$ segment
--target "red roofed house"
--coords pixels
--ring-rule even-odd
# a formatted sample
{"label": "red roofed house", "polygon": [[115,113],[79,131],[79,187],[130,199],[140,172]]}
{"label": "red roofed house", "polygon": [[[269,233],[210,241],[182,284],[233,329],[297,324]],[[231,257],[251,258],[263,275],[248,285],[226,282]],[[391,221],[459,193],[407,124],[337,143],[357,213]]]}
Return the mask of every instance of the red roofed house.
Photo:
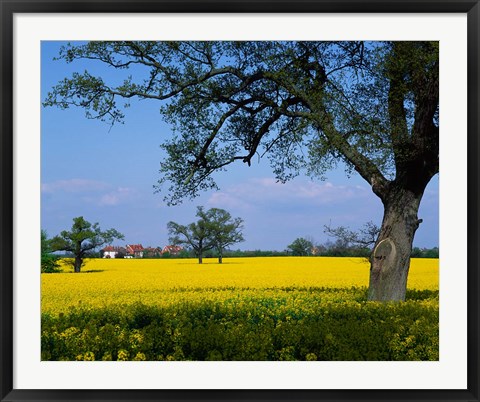
{"label": "red roofed house", "polygon": [[143,258],[144,249],[142,245],[140,244],[136,244],[138,245],[126,245],[127,256],[131,256],[137,258]]}
{"label": "red roofed house", "polygon": [[164,247],[161,254],[168,253],[171,255],[176,255],[181,251],[184,249],[180,246],[176,245],[168,245]]}

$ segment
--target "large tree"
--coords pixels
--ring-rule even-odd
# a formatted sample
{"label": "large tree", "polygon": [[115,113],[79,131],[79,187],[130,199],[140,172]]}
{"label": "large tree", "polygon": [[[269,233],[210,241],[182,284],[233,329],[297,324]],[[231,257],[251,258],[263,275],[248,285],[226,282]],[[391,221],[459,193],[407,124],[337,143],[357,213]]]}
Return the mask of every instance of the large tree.
{"label": "large tree", "polygon": [[85,258],[90,256],[96,249],[105,244],[109,244],[115,239],[124,239],[124,236],[115,229],[109,229],[105,231],[101,230],[98,223],[93,224],[87,221],[81,216],[73,219],[73,224],[70,231],[63,230],[60,235],[56,236],[50,241],[50,245],[53,251],[66,251],[73,254],[74,257],[71,263],[76,273],[80,272]]}
{"label": "large tree", "polygon": [[175,135],[163,144],[169,158],[162,161],[160,187],[169,182],[168,195],[171,204],[196,195],[198,191],[217,187],[211,174],[237,161],[250,165],[254,155],[267,155],[277,179],[283,182],[292,178],[304,167],[310,175],[319,176],[340,161],[344,162],[349,172],[357,172],[368,184],[384,205],[384,217],[371,259],[369,300],[404,300],[413,238],[421,221],[416,214],[427,184],[439,169],[438,133],[439,69],[438,42],[299,42],[249,41],[243,42],[94,42],[63,47],[58,58],[71,62],[79,60],[97,61],[117,70],[125,70],[125,80],[120,84],[108,80],[108,76],[96,77],[86,71],[60,81],[48,95],[45,104],[66,108],[73,106],[84,108],[88,118],[106,120],[113,124],[124,119],[123,105],[132,98],[157,100],[166,119],[175,128]]}

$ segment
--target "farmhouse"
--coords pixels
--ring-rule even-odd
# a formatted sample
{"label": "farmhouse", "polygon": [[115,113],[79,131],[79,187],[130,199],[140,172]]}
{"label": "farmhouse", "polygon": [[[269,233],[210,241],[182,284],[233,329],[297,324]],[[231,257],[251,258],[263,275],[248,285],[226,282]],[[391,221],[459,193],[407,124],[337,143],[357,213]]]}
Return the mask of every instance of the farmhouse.
{"label": "farmhouse", "polygon": [[180,246],[176,245],[166,245],[162,250],[162,254],[168,253],[171,255],[176,255],[182,251],[184,249]]}
{"label": "farmhouse", "polygon": [[173,256],[177,255],[184,249],[180,246],[174,245],[168,245],[162,248],[158,247],[144,247],[140,244],[129,244],[124,247],[115,246],[109,245],[101,250],[102,254],[102,258],[156,258],[160,257],[165,254]]}
{"label": "farmhouse", "polygon": [[145,250],[141,244],[137,244],[135,245],[126,245],[127,257],[132,258],[132,257],[137,258],[143,258],[144,253],[144,249]]}

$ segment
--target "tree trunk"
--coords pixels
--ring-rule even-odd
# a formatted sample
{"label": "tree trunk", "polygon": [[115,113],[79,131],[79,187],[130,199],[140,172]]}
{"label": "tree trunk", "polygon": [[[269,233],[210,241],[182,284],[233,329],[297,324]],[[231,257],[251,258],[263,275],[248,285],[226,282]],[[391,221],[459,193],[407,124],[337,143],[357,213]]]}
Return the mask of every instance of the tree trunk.
{"label": "tree trunk", "polygon": [[223,263],[223,258],[222,254],[219,254],[218,259],[218,263],[221,264]]}
{"label": "tree trunk", "polygon": [[388,196],[384,199],[384,215],[380,233],[371,256],[371,262],[368,301],[405,301],[407,279],[409,270],[413,239],[420,222],[417,215],[419,206],[423,193],[413,192],[400,187],[393,187],[389,192]]}
{"label": "tree trunk", "polygon": [[80,257],[76,256],[75,258],[74,265],[74,271],[75,273],[79,273],[81,271],[81,267],[83,262],[83,259]]}
{"label": "tree trunk", "polygon": [[203,256],[204,255],[200,254],[198,256],[198,263],[201,264],[203,263]]}

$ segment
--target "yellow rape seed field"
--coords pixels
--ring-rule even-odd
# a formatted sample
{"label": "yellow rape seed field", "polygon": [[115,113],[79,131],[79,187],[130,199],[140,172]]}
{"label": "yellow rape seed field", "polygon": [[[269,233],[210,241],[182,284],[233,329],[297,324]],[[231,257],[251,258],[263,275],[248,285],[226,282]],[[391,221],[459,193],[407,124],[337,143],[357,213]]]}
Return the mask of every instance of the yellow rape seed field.
{"label": "yellow rape seed field", "polygon": [[[101,307],[139,303],[160,306],[189,301],[216,300],[240,295],[251,296],[270,295],[276,291],[302,291],[327,289],[342,289],[368,287],[369,263],[363,258],[333,257],[258,257],[254,258],[226,258],[223,264],[218,264],[216,259],[205,259],[201,266],[195,259],[97,259],[89,260],[79,274],[71,273],[67,266],[63,274],[42,274],[42,311],[54,313],[65,312],[71,307]],[[408,289],[425,290],[438,290],[439,276],[439,265],[437,259],[412,259],[408,283]]]}
{"label": "yellow rape seed field", "polygon": [[79,274],[73,273],[66,266],[64,273],[42,274],[42,360],[150,360],[228,360],[262,361],[269,360],[439,360],[438,285],[439,271],[438,260],[414,259],[411,264],[406,301],[402,303],[379,303],[367,301],[369,263],[360,258],[304,257],[261,257],[255,258],[227,258],[222,265],[209,258],[200,266],[195,259],[120,260],[112,259],[95,259],[89,261]]}

